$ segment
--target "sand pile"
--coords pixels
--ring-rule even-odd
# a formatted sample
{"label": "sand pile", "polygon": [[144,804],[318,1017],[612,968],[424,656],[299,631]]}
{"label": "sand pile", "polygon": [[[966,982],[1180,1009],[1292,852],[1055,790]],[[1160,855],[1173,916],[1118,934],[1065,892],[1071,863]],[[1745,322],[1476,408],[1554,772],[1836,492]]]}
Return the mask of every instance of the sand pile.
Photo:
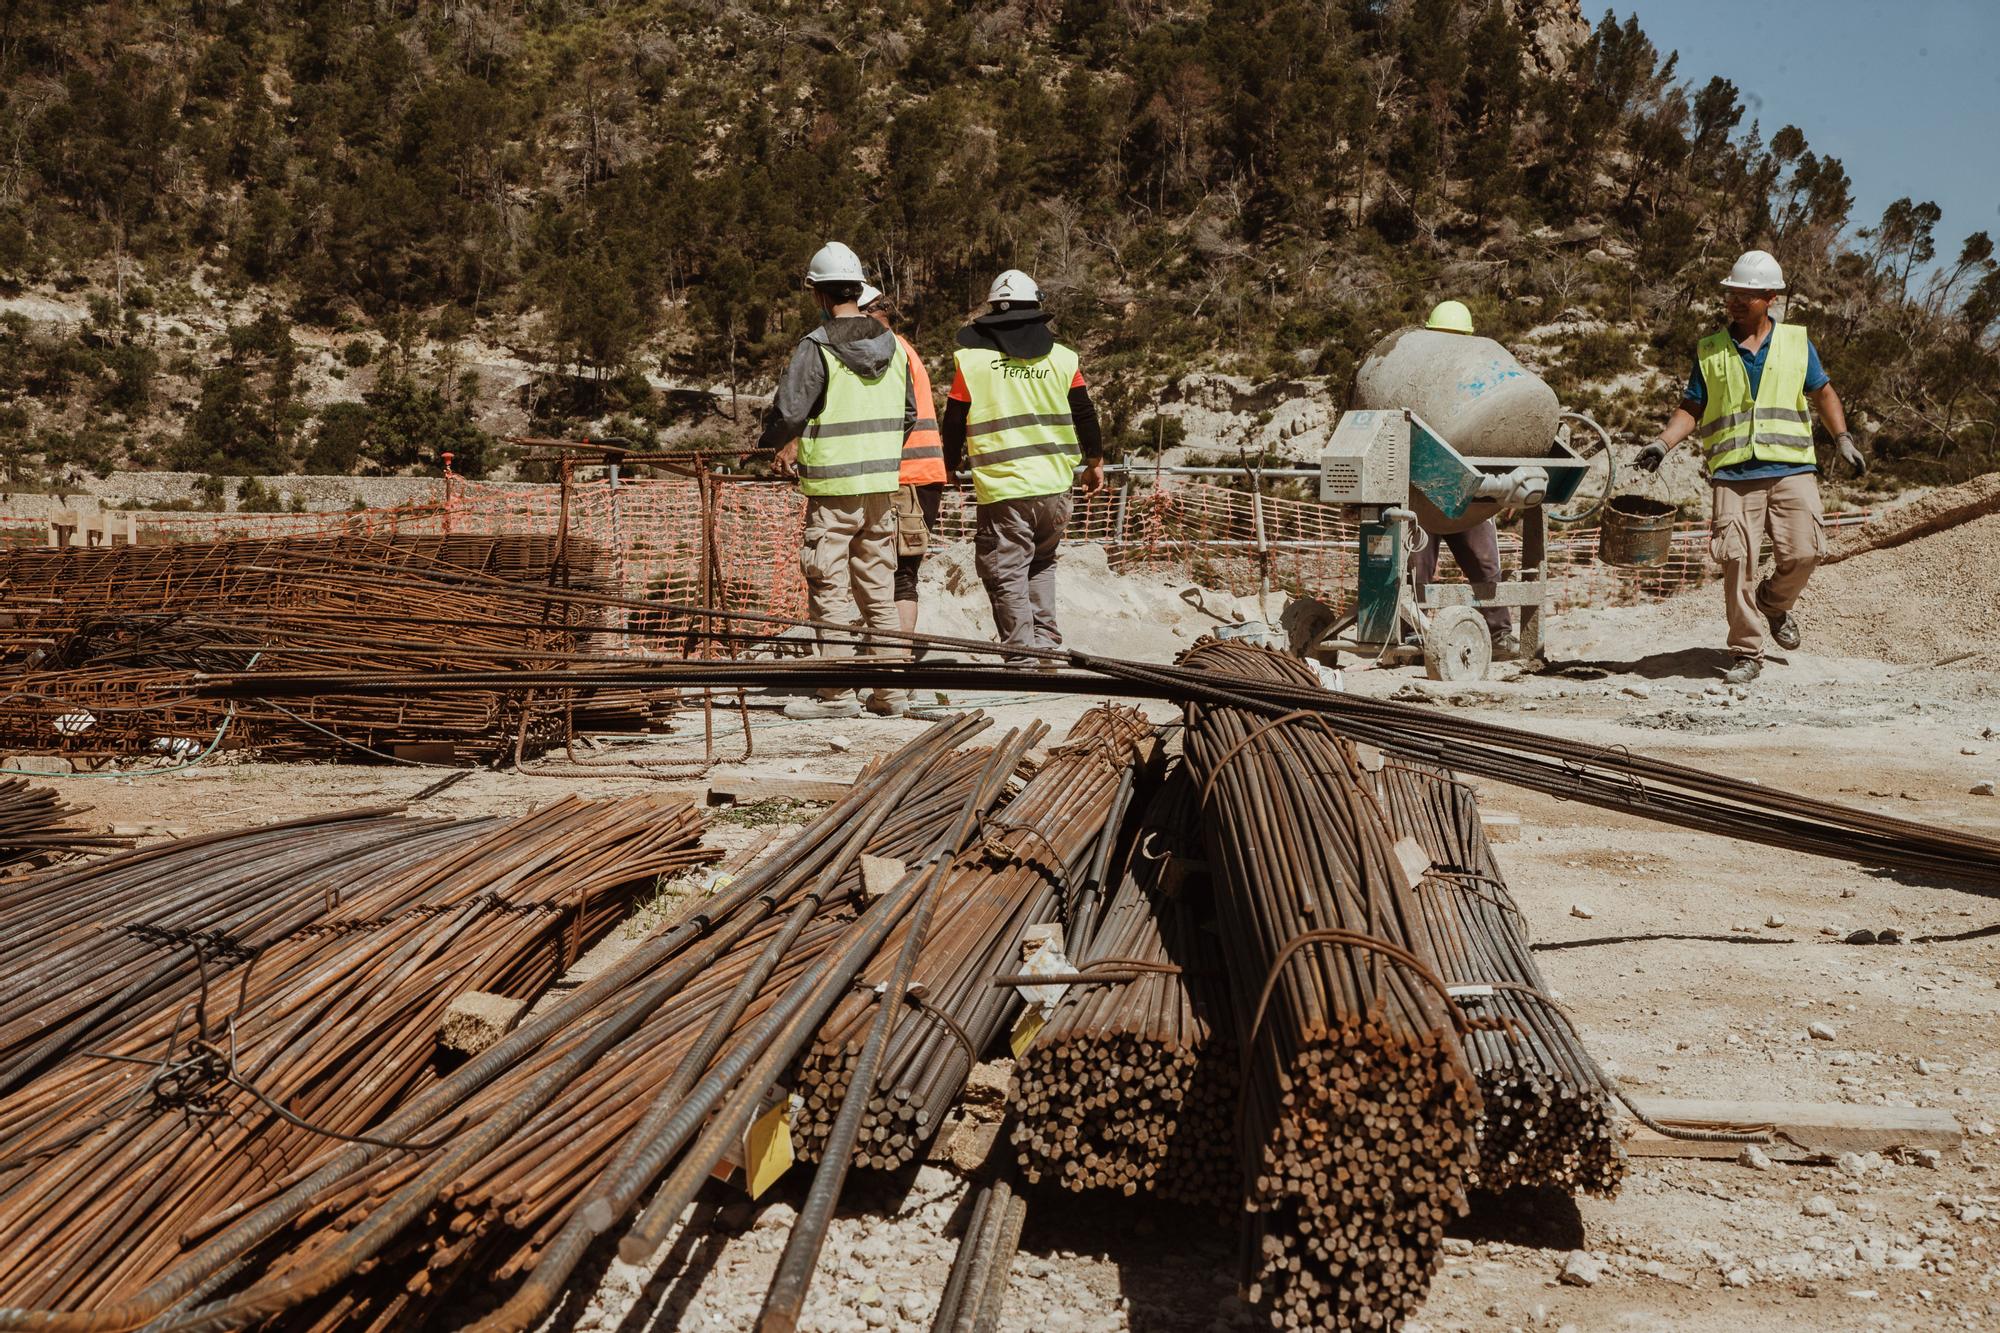
{"label": "sand pile", "polygon": [[1980,652],[1987,666],[2000,666],[2000,514],[1992,514],[1900,544],[1859,554],[1816,572],[1799,606],[1809,645],[1815,652],[1929,665],[1962,652]]}
{"label": "sand pile", "polygon": [[[1143,573],[1123,574],[1111,570],[1104,547],[1093,542],[1064,547],[1056,568],[1058,617],[1067,647],[1089,652],[1162,662],[1224,621],[1258,618],[1254,600],[1206,589],[1199,592],[1200,605],[1215,614],[1206,614],[1180,595],[1192,584],[1187,579]],[[963,541],[932,550],[923,566],[919,594],[919,632],[992,640],[994,629],[987,597],[975,571],[973,544]]]}
{"label": "sand pile", "polygon": [[2000,472],[1985,474],[1958,485],[1914,493],[1890,506],[1863,526],[1842,535],[1827,558],[1830,564],[1875,550],[1896,546],[2000,512]]}

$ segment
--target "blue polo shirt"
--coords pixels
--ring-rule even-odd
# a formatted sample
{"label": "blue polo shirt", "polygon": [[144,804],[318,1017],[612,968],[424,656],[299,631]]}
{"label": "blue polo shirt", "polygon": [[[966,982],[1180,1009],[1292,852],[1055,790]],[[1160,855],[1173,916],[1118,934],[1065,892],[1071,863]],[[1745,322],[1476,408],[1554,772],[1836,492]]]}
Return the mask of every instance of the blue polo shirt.
{"label": "blue polo shirt", "polygon": [[[1817,471],[1815,465],[1778,462],[1753,458],[1715,471],[1711,479],[1731,481],[1767,479]],[[1758,391],[1767,353],[1773,338],[1767,336],[1753,353],[1741,344],[1737,345],[1753,399]],[[1706,405],[1707,391],[1698,357],[1692,368],[1684,395],[1694,415],[1699,417]],[[1829,376],[1824,372],[1816,346],[1809,342],[1807,368],[1804,383],[1807,392],[1815,392],[1829,383]]]}

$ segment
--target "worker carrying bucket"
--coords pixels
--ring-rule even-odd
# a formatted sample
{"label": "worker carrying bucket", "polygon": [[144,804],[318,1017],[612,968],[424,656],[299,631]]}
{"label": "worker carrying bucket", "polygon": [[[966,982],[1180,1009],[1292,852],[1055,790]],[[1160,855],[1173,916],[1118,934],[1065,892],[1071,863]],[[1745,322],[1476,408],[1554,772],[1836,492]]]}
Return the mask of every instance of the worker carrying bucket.
{"label": "worker carrying bucket", "polygon": [[[1826,550],[1809,402],[1832,434],[1839,459],[1861,476],[1867,465],[1847,427],[1844,409],[1803,326],[1773,321],[1769,310],[1786,285],[1779,261],[1763,250],[1744,252],[1722,283],[1727,325],[1700,340],[1682,400],[1657,438],[1638,452],[1637,466],[1651,473],[1686,439],[1697,434],[1712,495],[1710,554],[1722,566],[1729,649],[1736,660],[1724,676],[1731,684],[1747,684],[1761,673],[1766,628],[1780,648],[1797,649],[1803,637],[1792,609]],[[1755,582],[1762,540],[1769,535],[1775,564],[1771,577]]]}

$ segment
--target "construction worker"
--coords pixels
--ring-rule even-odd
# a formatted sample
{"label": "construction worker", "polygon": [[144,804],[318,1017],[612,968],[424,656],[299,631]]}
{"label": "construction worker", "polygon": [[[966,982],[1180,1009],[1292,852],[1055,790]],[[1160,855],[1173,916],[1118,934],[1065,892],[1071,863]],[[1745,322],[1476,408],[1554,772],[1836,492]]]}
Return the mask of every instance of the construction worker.
{"label": "construction worker", "polygon": [[[807,507],[800,561],[807,585],[811,618],[846,622],[845,607],[850,597],[865,630],[897,630],[893,583],[896,555],[895,503],[904,442],[918,421],[910,358],[894,335],[860,311],[859,302],[865,283],[861,262],[850,248],[835,240],[814,253],[805,280],[820,311],[821,323],[796,345],[766,416],[758,447],[776,449],[772,467],[781,476],[795,476]],[[852,690],[821,690],[815,698],[795,700],[783,710],[788,717],[803,719],[856,717],[863,707]],[[907,692],[875,689],[865,703],[870,712],[894,717],[907,707]],[[868,643],[862,651],[874,655],[901,655],[885,643]],[[846,656],[844,645],[821,644],[825,656]]]}
{"label": "construction worker", "polygon": [[[954,373],[941,430],[945,464],[953,472],[970,462],[977,505],[975,567],[988,594],[999,640],[1015,647],[1055,649],[1062,643],[1056,616],[1054,565],[1070,514],[1072,482],[1080,466],[1086,495],[1104,485],[1101,431],[1075,351],[1055,340],[1035,282],[1025,273],[1010,268],[990,285],[988,310],[958,331]],[[1009,663],[1032,666],[1037,659],[1010,655]]]}
{"label": "construction worker", "polygon": [[[1844,409],[1803,326],[1773,321],[1768,311],[1786,283],[1779,261],[1763,250],[1749,250],[1739,258],[1722,284],[1728,325],[1700,340],[1684,397],[1657,439],[1640,450],[1636,462],[1644,471],[1656,471],[1669,453],[1697,430],[1712,491],[1711,556],[1722,565],[1729,648],[1735,659],[1724,675],[1731,684],[1747,684],[1761,673],[1765,630],[1782,649],[1797,649],[1802,633],[1792,609],[1826,550],[1809,400],[1833,437],[1839,458],[1861,476],[1868,466],[1847,427]],[[1774,570],[1769,578],[1753,584],[1765,535],[1773,546]]]}
{"label": "construction worker", "polygon": [[[918,614],[918,580],[923,557],[936,531],[947,476],[929,374],[913,346],[899,334],[894,334],[908,362],[919,419],[904,441],[895,509],[897,529],[897,559],[894,577],[895,604],[900,627],[906,634],[915,631]],[[891,332],[889,305],[880,289],[865,284],[859,300],[861,310]]]}
{"label": "construction worker", "polygon": [[[1502,574],[1496,522],[1490,518],[1460,533],[1429,534],[1431,539],[1409,556],[1410,579],[1419,592],[1428,584],[1434,582],[1440,555],[1440,542],[1450,547],[1458,566],[1470,583],[1498,583]],[[1478,609],[1488,628],[1495,660],[1506,660],[1519,656],[1519,642],[1513,631],[1511,612],[1507,607],[1483,607]],[[1427,316],[1426,329],[1470,336],[1475,331],[1468,306],[1454,299],[1438,303]]]}

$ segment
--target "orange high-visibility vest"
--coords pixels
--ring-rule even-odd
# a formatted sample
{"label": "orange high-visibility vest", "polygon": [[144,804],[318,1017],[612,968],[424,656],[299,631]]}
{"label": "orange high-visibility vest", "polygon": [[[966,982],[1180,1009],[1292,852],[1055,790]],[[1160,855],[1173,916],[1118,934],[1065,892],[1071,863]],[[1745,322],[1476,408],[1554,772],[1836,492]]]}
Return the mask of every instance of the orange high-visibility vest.
{"label": "orange high-visibility vest", "polygon": [[943,484],[947,479],[940,435],[931,385],[926,368],[915,350],[907,340],[896,334],[908,361],[918,419],[904,441],[898,485]]}

